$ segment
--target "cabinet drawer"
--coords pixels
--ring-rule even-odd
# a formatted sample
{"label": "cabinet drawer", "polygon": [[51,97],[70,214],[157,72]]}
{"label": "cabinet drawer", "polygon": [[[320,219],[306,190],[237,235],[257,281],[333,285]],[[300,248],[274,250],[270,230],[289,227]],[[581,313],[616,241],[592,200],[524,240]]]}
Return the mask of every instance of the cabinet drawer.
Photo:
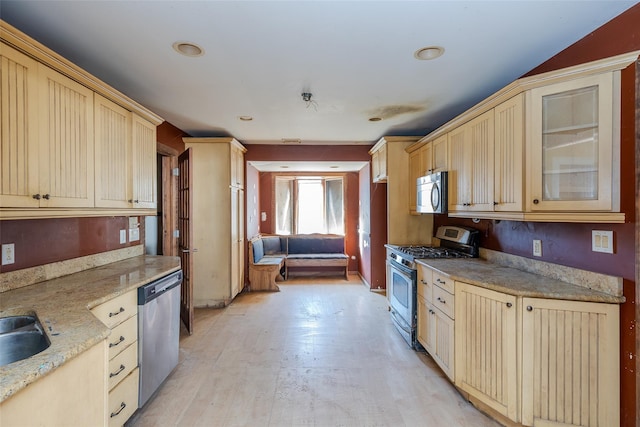
{"label": "cabinet drawer", "polygon": [[454,319],[454,312],[455,296],[437,286],[434,286],[432,290],[433,294],[433,303],[434,307],[440,310],[445,314],[452,319]]}
{"label": "cabinet drawer", "polygon": [[109,350],[109,359],[111,360],[133,343],[137,341],[138,324],[137,315],[128,319],[123,323],[113,328],[111,334],[107,339]]}
{"label": "cabinet drawer", "polygon": [[454,294],[454,280],[440,273],[434,271],[432,274],[432,283],[437,286],[447,291],[451,294]]}
{"label": "cabinet drawer", "polygon": [[134,290],[125,294],[115,298],[100,305],[95,307],[91,310],[92,314],[108,327],[111,328],[121,323],[137,313],[137,291]]}
{"label": "cabinet drawer", "polygon": [[109,386],[109,390],[113,389],[118,384],[124,379],[125,379],[130,372],[137,367],[138,361],[138,348],[137,341],[134,342],[112,359],[109,363],[109,374],[108,378]]}
{"label": "cabinet drawer", "polygon": [[114,389],[109,392],[108,403],[108,419],[109,427],[122,426],[131,416],[137,409],[138,403],[139,369],[137,367],[133,372],[118,385]]}
{"label": "cabinet drawer", "polygon": [[432,269],[420,264],[417,265],[418,271],[417,270],[418,278],[418,284],[417,293],[424,298],[429,302],[431,301],[431,285],[432,281],[433,273]]}

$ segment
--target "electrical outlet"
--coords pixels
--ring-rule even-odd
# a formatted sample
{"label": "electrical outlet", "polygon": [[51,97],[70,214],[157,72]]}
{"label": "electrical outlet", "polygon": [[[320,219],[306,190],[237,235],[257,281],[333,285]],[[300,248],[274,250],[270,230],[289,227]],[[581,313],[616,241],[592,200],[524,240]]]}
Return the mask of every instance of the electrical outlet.
{"label": "electrical outlet", "polygon": [[138,241],[140,238],[140,232],[139,228],[131,228],[133,229],[129,229],[129,241],[131,242]]}
{"label": "electrical outlet", "polygon": [[533,256],[540,257],[542,256],[542,247],[541,240],[533,240]]}
{"label": "electrical outlet", "polygon": [[613,231],[592,230],[592,251],[597,252],[608,253],[613,254]]}
{"label": "electrical outlet", "polygon": [[127,242],[127,233],[126,229],[121,229],[123,230],[119,230],[119,234],[120,244],[126,244]]}
{"label": "electrical outlet", "polygon": [[15,262],[15,247],[14,243],[9,243],[11,244],[2,244],[1,248],[2,252],[2,256],[1,265],[5,265],[14,264]]}

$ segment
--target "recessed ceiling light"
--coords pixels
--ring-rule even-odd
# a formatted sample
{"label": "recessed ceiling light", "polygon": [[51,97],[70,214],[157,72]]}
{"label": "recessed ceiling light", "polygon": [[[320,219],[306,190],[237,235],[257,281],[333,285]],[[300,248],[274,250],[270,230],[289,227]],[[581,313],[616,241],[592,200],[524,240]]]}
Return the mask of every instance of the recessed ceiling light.
{"label": "recessed ceiling light", "polygon": [[282,165],[281,164],[280,168],[286,169],[290,167],[286,165]]}
{"label": "recessed ceiling light", "polygon": [[196,57],[204,55],[204,50],[197,45],[191,42],[175,42],[172,47],[179,53],[186,56],[192,57]]}
{"label": "recessed ceiling light", "polygon": [[430,47],[425,47],[418,50],[414,53],[414,58],[421,60],[431,60],[440,57],[444,52],[444,48],[437,46],[428,46]]}
{"label": "recessed ceiling light", "polygon": [[383,119],[380,117],[372,117],[368,119],[369,121],[374,122],[380,121]]}
{"label": "recessed ceiling light", "polygon": [[329,168],[336,169],[340,167],[336,165],[332,165],[328,167],[331,167]]}
{"label": "recessed ceiling light", "polygon": [[253,117],[251,116],[239,116],[239,119],[242,121],[252,121],[253,119]]}
{"label": "recessed ceiling light", "polygon": [[282,138],[281,140],[283,144],[299,144],[301,143],[301,139],[297,138]]}

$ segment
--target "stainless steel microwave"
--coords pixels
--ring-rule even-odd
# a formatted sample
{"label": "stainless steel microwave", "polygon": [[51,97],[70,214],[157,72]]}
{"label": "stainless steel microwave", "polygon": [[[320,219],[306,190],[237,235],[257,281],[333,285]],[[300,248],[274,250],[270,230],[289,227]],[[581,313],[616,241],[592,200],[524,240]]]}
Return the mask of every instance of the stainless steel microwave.
{"label": "stainless steel microwave", "polygon": [[447,189],[448,176],[447,172],[443,171],[420,177],[416,180],[417,194],[417,205],[416,210],[420,213],[446,213],[448,201],[447,198],[448,187]]}

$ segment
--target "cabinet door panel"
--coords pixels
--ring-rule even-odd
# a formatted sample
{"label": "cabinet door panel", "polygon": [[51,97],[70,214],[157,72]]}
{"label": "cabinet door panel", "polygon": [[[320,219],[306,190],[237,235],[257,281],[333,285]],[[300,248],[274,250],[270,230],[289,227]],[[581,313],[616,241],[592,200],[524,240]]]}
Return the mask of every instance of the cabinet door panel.
{"label": "cabinet door panel", "polygon": [[96,173],[96,207],[103,207],[126,208],[130,207],[129,201],[132,197],[131,172],[131,113],[127,110],[101,96],[95,94],[95,117],[96,159],[95,163]]}
{"label": "cabinet door panel", "polygon": [[524,425],[541,425],[547,422],[554,425],[568,425],[610,426],[619,425],[619,351],[619,309],[617,305],[540,299],[523,298],[523,353],[522,384],[523,388],[522,419]]}
{"label": "cabinet door panel", "polygon": [[471,202],[471,198],[469,184],[470,180],[469,171],[470,171],[469,156],[468,152],[469,148],[465,136],[465,126],[461,127],[453,131],[448,134],[449,193],[448,209],[453,211],[464,210],[466,205]]}
{"label": "cabinet door panel", "polygon": [[455,339],[454,332],[454,321],[438,309],[433,306],[428,306],[431,310],[430,320],[432,324],[430,332],[432,334],[433,346],[435,349],[431,354],[434,359],[438,364],[446,375],[453,381],[454,377],[454,350],[455,346],[454,343]]}
{"label": "cabinet door panel", "polygon": [[476,398],[500,413],[515,421],[518,420],[517,398],[516,331],[516,297],[459,282],[456,283],[456,384]]}
{"label": "cabinet door panel", "polygon": [[585,210],[613,210],[613,192],[618,190],[612,187],[614,170],[613,162],[613,76],[611,72],[560,83],[531,90],[531,149],[529,156],[531,163],[530,198],[528,208],[533,211],[556,210],[574,211]]}
{"label": "cabinet door panel", "polygon": [[471,168],[471,205],[467,207],[467,210],[480,211],[489,211],[493,210],[494,204],[494,184],[493,180],[494,172],[494,112],[491,110],[470,121],[466,126],[468,127],[466,138],[468,136],[471,152],[466,155],[471,154],[470,162]]}
{"label": "cabinet door panel", "polygon": [[133,202],[135,208],[157,208],[157,196],[156,192],[157,184],[156,174],[157,166],[156,127],[151,123],[143,119],[136,115],[133,115],[132,146],[133,184]]}
{"label": "cabinet door panel", "polygon": [[443,135],[435,140],[431,143],[433,152],[432,157],[432,164],[433,172],[446,171],[447,169],[447,135]]}
{"label": "cabinet door panel", "polygon": [[494,190],[495,210],[517,212],[522,211],[523,191],[523,145],[524,141],[523,134],[523,108],[524,96],[520,94],[496,107],[494,115],[495,123],[495,165]]}
{"label": "cabinet door panel", "polygon": [[40,203],[40,207],[94,207],[94,140],[93,117],[93,91],[43,65],[39,65],[41,109],[40,114],[40,192],[46,196]]}
{"label": "cabinet door panel", "polygon": [[39,202],[31,196],[38,194],[38,138],[37,115],[38,95],[37,63],[25,55],[3,44],[0,53],[0,85],[2,96],[0,106],[0,123],[1,135],[0,158],[0,207],[39,207]]}

